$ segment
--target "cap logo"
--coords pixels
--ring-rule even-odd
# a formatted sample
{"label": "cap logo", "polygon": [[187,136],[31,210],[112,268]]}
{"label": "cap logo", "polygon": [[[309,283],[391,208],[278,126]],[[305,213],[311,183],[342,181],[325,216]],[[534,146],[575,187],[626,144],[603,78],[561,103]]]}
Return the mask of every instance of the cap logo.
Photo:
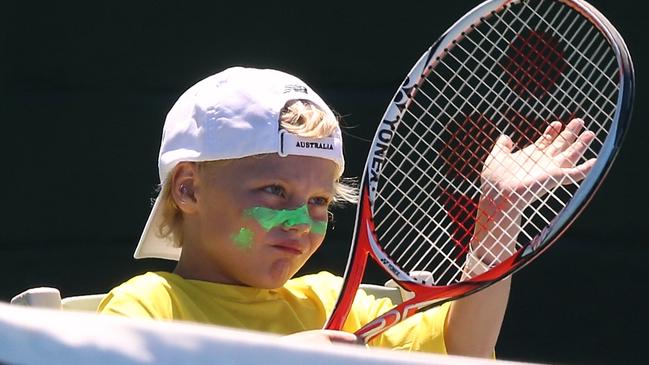
{"label": "cap logo", "polygon": [[311,149],[332,150],[334,149],[332,143],[312,142],[297,141],[295,147],[298,148]]}
{"label": "cap logo", "polygon": [[285,85],[284,89],[284,93],[297,92],[307,94],[307,89],[305,86],[294,84],[288,84],[290,85]]}
{"label": "cap logo", "polygon": [[334,136],[323,138],[308,138],[296,135],[285,130],[280,130],[279,135],[278,148],[278,154],[283,157],[290,155],[296,155],[318,157],[335,161],[342,169],[344,165],[342,149],[342,145],[339,137]]}

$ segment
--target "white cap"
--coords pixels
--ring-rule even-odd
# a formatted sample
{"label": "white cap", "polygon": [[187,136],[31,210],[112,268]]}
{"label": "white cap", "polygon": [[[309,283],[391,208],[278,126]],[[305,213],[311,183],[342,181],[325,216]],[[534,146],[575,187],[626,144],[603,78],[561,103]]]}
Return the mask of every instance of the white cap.
{"label": "white cap", "polygon": [[[341,172],[344,168],[341,133],[339,127],[330,137],[317,139],[301,137],[280,129],[279,119],[282,108],[291,100],[308,100],[334,119],[334,114],[319,96],[301,80],[291,75],[276,70],[233,67],[211,76],[199,82],[183,93],[168,113],[164,126],[158,162],[160,180],[162,184],[177,164],[183,161],[209,161],[240,158],[260,154],[277,153],[282,156],[299,155],[326,158],[338,164]],[[158,228],[162,221],[162,203],[159,196],[155,202],[135,252],[134,258],[153,257],[174,260],[179,260],[181,250],[169,238],[158,237]]]}

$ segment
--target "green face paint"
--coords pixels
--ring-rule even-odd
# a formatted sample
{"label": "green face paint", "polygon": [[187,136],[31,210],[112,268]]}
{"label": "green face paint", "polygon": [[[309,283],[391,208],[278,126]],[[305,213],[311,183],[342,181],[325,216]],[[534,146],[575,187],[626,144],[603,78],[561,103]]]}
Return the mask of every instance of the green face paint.
{"label": "green face paint", "polygon": [[245,215],[253,218],[267,231],[268,231],[275,227],[282,225],[287,227],[291,227],[296,225],[305,224],[309,225],[310,231],[323,236],[326,232],[327,226],[327,220],[315,220],[310,217],[307,205],[306,204],[298,208],[291,210],[286,209],[282,210],[278,210],[262,207],[255,207],[244,210]]}
{"label": "green face paint", "polygon": [[232,234],[231,238],[235,245],[241,248],[250,248],[252,244],[253,235],[252,231],[246,228],[241,228],[239,232],[236,234]]}

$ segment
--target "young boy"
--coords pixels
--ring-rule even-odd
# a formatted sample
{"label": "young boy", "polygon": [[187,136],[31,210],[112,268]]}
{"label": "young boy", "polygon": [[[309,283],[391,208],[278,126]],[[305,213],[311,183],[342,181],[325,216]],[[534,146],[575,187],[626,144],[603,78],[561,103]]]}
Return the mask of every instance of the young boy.
{"label": "young boy", "polygon": [[[278,71],[238,68],[230,68],[199,82],[184,93],[166,117],[159,158],[161,189],[135,253],[135,258],[154,257],[179,260],[173,273],[159,272],[138,276],[113,289],[100,305],[99,312],[132,317],[191,321],[291,335],[306,341],[354,341],[354,336],[346,332],[320,331],[333,308],[343,280],[327,272],[296,278],[292,277],[324,241],[330,205],[337,202],[356,202],[356,190],[342,182],[344,163],[340,128],[335,116],[324,102],[302,80]],[[370,344],[394,348],[474,356],[492,356],[509,295],[509,279],[472,296],[419,314],[374,339]],[[376,299],[360,290],[343,330],[352,332],[393,306],[389,299]],[[576,124],[570,128],[577,133],[580,127]]]}

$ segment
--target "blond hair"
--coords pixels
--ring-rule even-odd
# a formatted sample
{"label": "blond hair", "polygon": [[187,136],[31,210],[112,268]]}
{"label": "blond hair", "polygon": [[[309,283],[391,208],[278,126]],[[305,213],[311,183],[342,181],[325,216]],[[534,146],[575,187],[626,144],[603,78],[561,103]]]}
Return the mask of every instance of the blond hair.
{"label": "blond hair", "polygon": [[[289,132],[306,138],[323,138],[332,135],[340,125],[335,117],[329,115],[310,102],[301,100],[295,100],[287,103],[280,113],[280,126]],[[181,210],[177,206],[171,193],[172,179],[173,170],[160,188],[159,198],[162,204],[162,222],[157,229],[157,234],[162,238],[169,238],[178,247],[182,246],[182,222],[183,218]],[[342,178],[342,170],[339,169],[335,183],[333,205],[358,202],[358,192],[355,179]],[[214,161],[196,162],[199,171],[203,169],[206,165]]]}

